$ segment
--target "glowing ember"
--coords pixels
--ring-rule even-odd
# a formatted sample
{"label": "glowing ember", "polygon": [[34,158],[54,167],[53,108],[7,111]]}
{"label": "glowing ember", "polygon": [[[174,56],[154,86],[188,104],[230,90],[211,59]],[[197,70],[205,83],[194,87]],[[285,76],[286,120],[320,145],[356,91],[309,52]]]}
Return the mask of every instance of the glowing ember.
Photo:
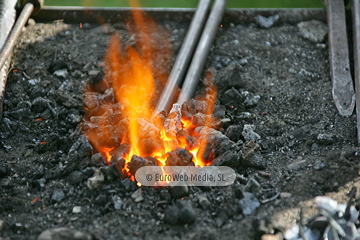
{"label": "glowing ember", "polygon": [[203,166],[210,165],[213,160],[210,154],[206,160],[203,156],[207,145],[207,133],[205,129],[201,137],[196,127],[201,126],[211,127],[214,121],[212,113],[216,96],[216,91],[211,81],[212,76],[206,76],[206,91],[201,101],[202,111],[189,111],[175,104],[168,116],[162,113],[155,114],[155,106],[168,74],[171,56],[171,45],[166,33],[151,20],[146,18],[139,10],[133,9],[133,16],[135,25],[130,25],[129,34],[137,37],[135,46],[122,46],[120,36],[113,34],[105,58],[103,80],[89,83],[86,89],[84,101],[84,107],[87,113],[83,125],[83,129],[94,148],[105,157],[107,164],[114,164],[123,177],[133,178],[134,173],[139,167],[149,165],[188,165]]}

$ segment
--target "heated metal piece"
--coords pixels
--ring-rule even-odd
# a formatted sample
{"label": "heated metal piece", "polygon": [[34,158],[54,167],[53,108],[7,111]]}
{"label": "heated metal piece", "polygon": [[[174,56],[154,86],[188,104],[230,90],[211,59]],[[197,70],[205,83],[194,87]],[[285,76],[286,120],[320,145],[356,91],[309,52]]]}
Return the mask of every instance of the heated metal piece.
{"label": "heated metal piece", "polygon": [[359,62],[360,54],[360,4],[359,0],[352,0],[352,11],[353,27],[353,31],[354,53],[354,68],[355,72],[354,76],[356,95],[356,104],[357,124],[357,132],[358,144],[360,144],[360,60]]}
{"label": "heated metal piece", "polygon": [[329,33],[328,31],[330,63],[332,83],[332,94],[337,109],[342,116],[349,116],[352,114],[355,104],[355,96],[353,83],[350,72],[348,44],[346,29],[345,7],[343,0],[326,0],[328,25]]}
{"label": "heated metal piece", "polygon": [[197,9],[183,43],[181,48],[168,79],[167,85],[166,85],[158,102],[157,108],[157,112],[164,110],[168,112],[176,99],[175,98],[177,94],[177,89],[181,83],[183,79],[190,61],[199,38],[204,25],[210,4],[211,0],[200,0]]}
{"label": "heated metal piece", "polygon": [[212,8],[212,10],[206,23],[205,28],[202,34],[198,44],[197,48],[183,84],[177,103],[181,105],[185,101],[192,97],[195,92],[197,85],[208,55],[209,51],[218,28],[223,14],[226,6],[227,0],[216,0]]}
{"label": "heated metal piece", "polygon": [[10,59],[13,49],[22,30],[30,16],[33,13],[34,9],[39,10],[43,3],[43,0],[29,0],[27,1],[23,0],[22,3],[24,7],[8,37],[0,53],[0,71],[1,69],[0,76],[0,118],[1,120],[3,109],[3,101],[5,88],[7,77],[7,73],[10,63]]}

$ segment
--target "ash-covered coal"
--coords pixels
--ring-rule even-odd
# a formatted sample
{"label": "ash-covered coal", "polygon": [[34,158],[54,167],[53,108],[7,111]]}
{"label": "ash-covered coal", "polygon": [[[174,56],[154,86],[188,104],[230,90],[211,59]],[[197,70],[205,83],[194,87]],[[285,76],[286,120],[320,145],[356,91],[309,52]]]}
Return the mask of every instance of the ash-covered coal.
{"label": "ash-covered coal", "polygon": [[[261,138],[255,133],[245,129],[240,125],[225,132],[228,127],[226,119],[226,107],[222,105],[214,105],[213,110],[209,112],[209,101],[198,99],[190,99],[181,105],[174,104],[168,115],[165,111],[156,114],[150,119],[143,118],[131,119],[131,113],[124,111],[128,102],[118,102],[112,87],[99,91],[93,84],[101,84],[101,81],[94,82],[90,80],[89,87],[90,91],[86,92],[84,98],[84,105],[87,110],[87,116],[82,126],[88,137],[94,146],[103,156],[110,155],[108,162],[115,165],[122,178],[132,175],[141,167],[165,164],[171,166],[189,166],[194,165],[194,158],[202,159],[204,165],[226,165],[234,167],[239,167],[252,164],[244,164],[243,140],[257,140]],[[235,89],[224,85],[221,89],[222,93],[220,99],[227,106],[235,107],[240,111],[258,102],[258,97],[247,91]],[[104,161],[99,157],[92,157],[92,165]],[[138,155],[129,156],[133,147],[137,147]],[[161,152],[164,159],[162,164],[157,158]],[[136,139],[129,134],[137,130]],[[242,87],[246,88],[245,84],[240,84],[235,87]],[[110,149],[105,155],[103,149]],[[194,149],[199,149],[194,157]],[[124,168],[129,168],[129,174]],[[223,78],[228,76],[219,74]],[[162,138],[165,133],[166,140]],[[238,93],[238,97],[233,96]],[[174,150],[165,150],[170,148]]]}
{"label": "ash-covered coal", "polygon": [[169,166],[191,166],[193,157],[191,153],[184,149],[176,149],[168,153],[168,158],[167,156],[166,165]]}
{"label": "ash-covered coal", "polygon": [[243,89],[252,85],[254,83],[251,83],[251,79],[244,78],[244,74],[245,70],[240,64],[229,64],[227,67],[222,69],[216,77],[215,79],[215,83],[221,93],[229,89],[234,88],[239,89]]}
{"label": "ash-covered coal", "polygon": [[100,153],[96,153],[91,156],[90,163],[88,163],[92,166],[98,167],[104,165],[105,161],[106,163],[106,158]]}
{"label": "ash-covered coal", "polygon": [[132,146],[128,143],[124,143],[122,144],[116,148],[113,149],[110,154],[111,154],[111,162],[115,163],[123,158],[124,155],[128,155],[130,151],[131,147]]}
{"label": "ash-covered coal", "polygon": [[135,175],[136,171],[140,168],[146,166],[156,166],[157,164],[153,159],[149,159],[140,157],[135,155],[133,155],[130,162],[128,164],[129,172],[133,175]]}
{"label": "ash-covered coal", "polygon": [[192,117],[193,116],[198,113],[203,113],[204,115],[207,111],[207,104],[205,101],[199,100],[191,99],[187,101],[183,103],[183,104],[181,107],[181,112],[182,116],[187,117],[185,118],[191,119]]}
{"label": "ash-covered coal", "polygon": [[182,130],[177,131],[176,135],[176,139],[181,142],[184,142],[186,144],[186,148],[184,148],[188,150],[191,149],[195,149],[198,145],[199,147],[199,142],[197,138],[195,137],[190,136],[188,132],[186,130],[180,129]]}
{"label": "ash-covered coal", "polygon": [[160,131],[154,124],[149,122],[144,119],[138,119],[138,124],[140,128],[138,138],[138,144],[141,146],[142,152],[145,156],[150,155],[150,154],[160,150],[163,147],[160,138]]}
{"label": "ash-covered coal", "polygon": [[174,104],[167,117],[164,121],[163,124],[165,128],[167,136],[175,138],[178,131],[182,129],[183,128],[181,120],[182,116],[181,111],[181,106],[178,104]]}

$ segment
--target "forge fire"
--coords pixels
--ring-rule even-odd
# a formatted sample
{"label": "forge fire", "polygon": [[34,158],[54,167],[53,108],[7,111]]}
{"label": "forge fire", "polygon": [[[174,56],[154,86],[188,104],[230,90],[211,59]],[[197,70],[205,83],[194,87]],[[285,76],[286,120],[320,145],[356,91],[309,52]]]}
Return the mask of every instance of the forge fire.
{"label": "forge fire", "polygon": [[174,104],[172,109],[168,114],[164,111],[156,112],[155,107],[159,96],[166,83],[172,56],[171,51],[171,43],[165,30],[158,27],[153,20],[146,18],[139,10],[133,10],[133,23],[129,23],[128,32],[136,42],[121,44],[122,40],[118,35],[114,34],[111,39],[108,49],[105,55],[104,74],[90,80],[86,87],[84,102],[86,113],[82,128],[91,143],[98,153],[97,157],[104,158],[107,164],[115,166],[122,178],[134,178],[135,173],[141,166],[210,166],[215,158],[207,143],[209,132],[219,124],[213,116],[214,103],[216,98],[216,89],[212,82],[212,75],[207,73],[203,94],[196,99],[189,100],[182,105]]}

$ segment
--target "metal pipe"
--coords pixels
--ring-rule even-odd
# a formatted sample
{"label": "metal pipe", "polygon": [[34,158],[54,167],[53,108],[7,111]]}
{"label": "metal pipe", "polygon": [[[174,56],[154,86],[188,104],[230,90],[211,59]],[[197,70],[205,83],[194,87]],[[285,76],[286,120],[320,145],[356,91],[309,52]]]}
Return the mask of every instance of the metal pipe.
{"label": "metal pipe", "polygon": [[218,28],[223,14],[226,6],[227,0],[217,0],[214,4],[211,12],[206,24],[195,53],[189,69],[187,74],[179,97],[176,103],[181,104],[193,96],[194,93],[207,58],[209,51]]}
{"label": "metal pipe", "polygon": [[24,6],[24,9],[22,10],[20,15],[5,44],[3,49],[0,54],[0,70],[4,65],[6,60],[9,56],[19,36],[22,31],[22,29],[26,23],[30,16],[34,8],[34,4],[28,3]]}
{"label": "metal pipe", "polygon": [[356,97],[356,104],[357,124],[357,134],[358,144],[360,144],[360,60],[360,28],[360,4],[359,0],[352,0],[352,7],[353,31],[354,53],[354,73],[355,71],[354,77]]}
{"label": "metal pipe", "polygon": [[169,76],[167,84],[164,89],[159,99],[157,106],[157,113],[163,110],[168,111],[170,110],[171,106],[175,101],[177,87],[181,84],[199,38],[206,19],[207,14],[210,4],[211,0],[200,0],[196,11],[184,40],[171,72]]}

